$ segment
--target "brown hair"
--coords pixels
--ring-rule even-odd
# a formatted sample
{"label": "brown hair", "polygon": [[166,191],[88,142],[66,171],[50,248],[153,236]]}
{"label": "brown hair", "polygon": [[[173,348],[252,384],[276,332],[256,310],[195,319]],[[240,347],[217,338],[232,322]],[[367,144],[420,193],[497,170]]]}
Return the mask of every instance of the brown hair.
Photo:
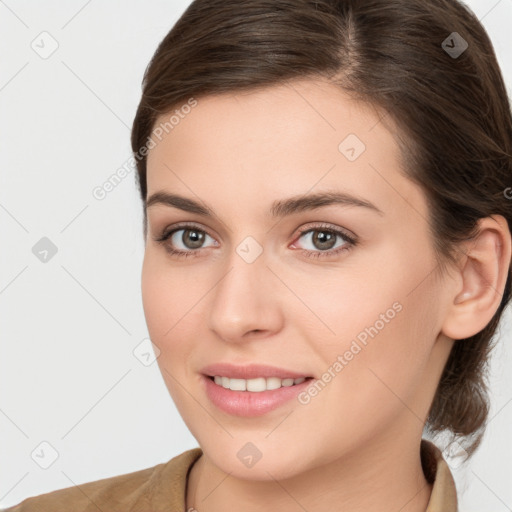
{"label": "brown hair", "polygon": [[[484,28],[469,8],[456,0],[194,0],[159,45],[144,74],[142,97],[133,123],[131,143],[137,161],[139,189],[144,205],[147,197],[145,148],[157,119],[193,97],[253,89],[282,84],[292,79],[315,78],[327,79],[356,98],[369,103],[390,116],[398,128],[397,137],[403,160],[403,173],[422,188],[428,200],[430,230],[440,269],[444,271],[446,263],[456,261],[457,243],[472,238],[476,233],[478,219],[495,214],[504,215],[512,232],[512,201],[506,197],[512,174],[512,118],[509,100],[492,44]],[[455,342],[441,378],[425,426],[430,433],[451,432],[471,455],[481,441],[489,411],[486,365],[501,315],[511,296],[511,266],[500,305],[490,323],[479,334]],[[452,47],[464,48],[464,41],[469,46],[459,56],[449,52]],[[147,222],[144,210],[144,237]]]}

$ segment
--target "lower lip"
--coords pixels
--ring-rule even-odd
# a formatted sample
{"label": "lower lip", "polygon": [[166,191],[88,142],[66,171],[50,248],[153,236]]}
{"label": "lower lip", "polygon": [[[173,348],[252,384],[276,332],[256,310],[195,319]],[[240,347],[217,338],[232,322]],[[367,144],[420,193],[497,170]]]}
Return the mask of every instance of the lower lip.
{"label": "lower lip", "polygon": [[206,393],[213,404],[223,411],[229,414],[244,417],[252,417],[261,416],[275,409],[294,398],[309,385],[313,379],[307,379],[303,382],[299,384],[291,386],[286,386],[273,390],[268,390],[260,392],[236,391],[230,390],[218,385],[208,376],[202,374],[202,378],[206,387]]}

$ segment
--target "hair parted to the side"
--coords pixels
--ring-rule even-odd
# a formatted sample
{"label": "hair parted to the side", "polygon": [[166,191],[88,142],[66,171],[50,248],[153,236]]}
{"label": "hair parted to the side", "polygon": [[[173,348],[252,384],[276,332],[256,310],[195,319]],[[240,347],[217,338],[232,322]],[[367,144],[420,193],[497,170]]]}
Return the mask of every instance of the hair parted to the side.
{"label": "hair parted to the side", "polygon": [[[512,184],[512,115],[504,81],[489,36],[472,11],[458,0],[194,0],[158,47],[144,74],[142,97],[133,123],[131,143],[137,161],[139,189],[144,206],[147,198],[146,167],[146,149],[157,119],[194,98],[283,84],[295,79],[319,78],[335,84],[355,98],[373,105],[390,118],[396,128],[394,135],[401,149],[402,173],[421,187],[428,199],[430,232],[441,272],[457,260],[458,242],[471,239],[475,235],[477,220],[497,213],[505,217],[512,232],[512,200],[506,192]],[[429,413],[426,429],[431,434],[446,432],[461,442],[470,456],[481,442],[489,412],[487,364],[502,313],[511,298],[511,266],[501,302],[490,323],[479,334],[455,342],[443,373]],[[442,43],[455,31],[468,43],[468,48],[456,59],[442,48]],[[147,234],[147,218],[144,210],[144,238]]]}

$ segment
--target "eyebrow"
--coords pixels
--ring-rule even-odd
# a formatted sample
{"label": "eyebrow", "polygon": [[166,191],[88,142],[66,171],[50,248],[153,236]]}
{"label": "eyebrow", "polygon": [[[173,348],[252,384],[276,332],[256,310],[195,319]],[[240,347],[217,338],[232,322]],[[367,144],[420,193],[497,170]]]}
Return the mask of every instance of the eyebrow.
{"label": "eyebrow", "polygon": [[[282,217],[310,210],[314,210],[323,207],[332,205],[353,206],[366,208],[382,216],[385,214],[375,205],[369,201],[352,195],[345,192],[333,191],[324,192],[306,195],[295,196],[285,199],[274,201],[270,209],[270,214],[273,218]],[[163,205],[176,208],[190,213],[194,213],[206,217],[214,217],[213,209],[206,205],[186,197],[164,191],[157,191],[150,196],[146,202],[145,208],[147,209],[154,205]]]}

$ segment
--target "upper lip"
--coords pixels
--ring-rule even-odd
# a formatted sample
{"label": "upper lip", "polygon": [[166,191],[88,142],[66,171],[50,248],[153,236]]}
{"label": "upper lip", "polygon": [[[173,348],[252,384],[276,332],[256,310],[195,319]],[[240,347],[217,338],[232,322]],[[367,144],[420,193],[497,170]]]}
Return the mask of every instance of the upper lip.
{"label": "upper lip", "polygon": [[283,379],[290,378],[294,378],[308,377],[309,375],[305,373],[300,373],[286,369],[267,365],[253,364],[242,366],[236,365],[229,363],[218,363],[208,365],[202,368],[201,372],[206,375],[213,377],[214,376],[223,376],[231,378],[250,379],[261,377],[275,377]]}

